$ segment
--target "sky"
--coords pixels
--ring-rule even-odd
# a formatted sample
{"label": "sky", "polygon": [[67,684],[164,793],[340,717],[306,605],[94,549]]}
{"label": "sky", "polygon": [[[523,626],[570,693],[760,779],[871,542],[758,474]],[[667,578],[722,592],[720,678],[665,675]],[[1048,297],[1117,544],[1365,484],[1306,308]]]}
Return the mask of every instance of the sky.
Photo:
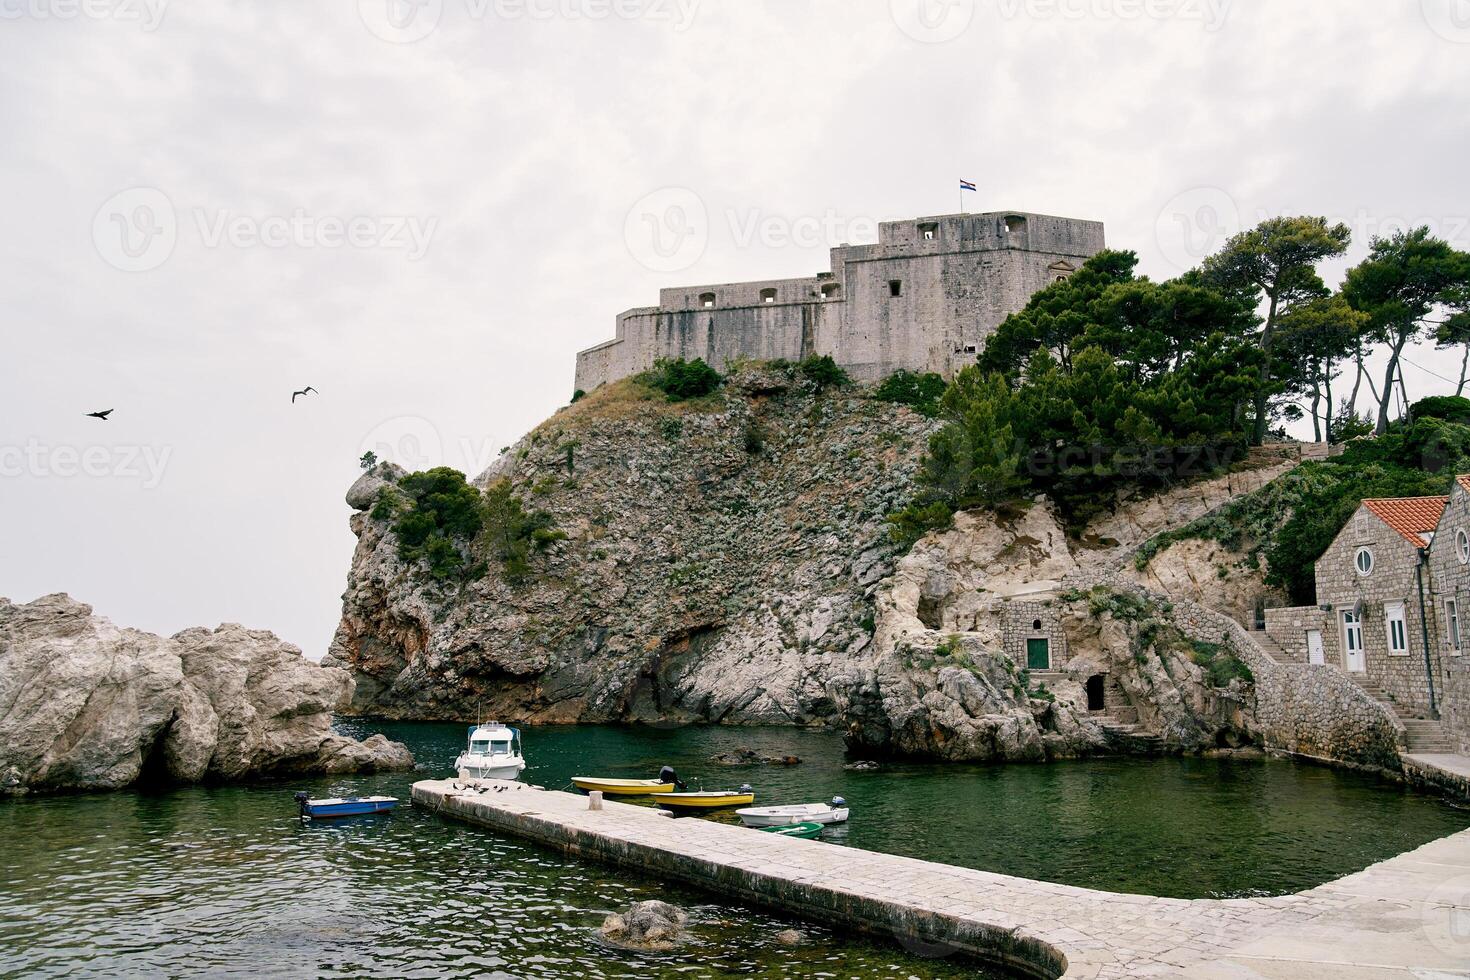
{"label": "sky", "polygon": [[[161,633],[230,621],[272,630],[319,658],[332,638],[354,543],[343,498],[366,448],[415,468],[444,463],[474,474],[571,396],[575,351],[611,338],[617,311],[655,303],[660,286],[807,275],[826,269],[828,247],[875,240],[877,221],[958,211],[960,178],[976,182],[966,209],[1031,211],[1104,221],[1109,245],[1138,252],[1143,273],[1161,280],[1195,265],[1232,233],[1272,214],[1325,214],[1354,228],[1351,254],[1323,269],[1330,282],[1366,254],[1371,237],[1422,224],[1469,249],[1470,0],[330,0],[0,0],[0,594],[18,602],[64,590],[118,623]],[[1410,397],[1453,391],[1459,355],[1425,346],[1409,353]]]}

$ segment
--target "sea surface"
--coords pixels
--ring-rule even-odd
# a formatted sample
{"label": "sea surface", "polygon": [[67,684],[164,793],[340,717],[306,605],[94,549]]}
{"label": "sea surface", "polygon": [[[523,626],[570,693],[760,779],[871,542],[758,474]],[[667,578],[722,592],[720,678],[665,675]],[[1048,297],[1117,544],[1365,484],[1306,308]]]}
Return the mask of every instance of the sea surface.
{"label": "sea surface", "polygon": [[[409,774],[24,799],[0,804],[0,976],[105,976],[700,977],[982,977],[974,963],[920,957],[892,939],[859,937],[727,902],[694,890],[579,860],[416,810],[406,802],[414,779],[449,774],[466,726],[353,722],[341,727],[357,736],[379,731],[409,744],[423,768]],[[1470,826],[1470,812],[1360,774],[1274,760],[1123,760],[995,767],[885,762],[874,772],[851,771],[839,737],[781,729],[581,727],[527,728],[528,782],[560,789],[576,774],[647,778],[669,763],[695,788],[722,789],[752,783],[761,803],[812,802],[841,794],[853,809],[851,821],[824,836],[835,843],[1095,888],[1189,898],[1280,894],[1308,888]],[[673,901],[693,915],[689,940],[669,955],[634,954],[605,946],[595,932],[604,915],[650,897]],[[405,801],[392,815],[302,825],[290,797],[299,788],[318,796],[385,791]],[[803,759],[797,766],[726,768],[709,757],[743,747]],[[807,937],[796,947],[782,946],[774,936],[789,927]]]}

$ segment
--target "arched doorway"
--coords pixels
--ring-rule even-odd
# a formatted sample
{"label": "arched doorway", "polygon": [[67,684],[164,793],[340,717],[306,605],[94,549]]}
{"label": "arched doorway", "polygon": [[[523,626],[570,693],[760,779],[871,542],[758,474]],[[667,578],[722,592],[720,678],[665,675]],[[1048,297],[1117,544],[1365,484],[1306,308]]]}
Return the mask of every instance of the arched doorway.
{"label": "arched doorway", "polygon": [[1105,683],[1104,676],[1099,674],[1089,677],[1086,683],[1087,707],[1089,711],[1100,711],[1105,709]]}

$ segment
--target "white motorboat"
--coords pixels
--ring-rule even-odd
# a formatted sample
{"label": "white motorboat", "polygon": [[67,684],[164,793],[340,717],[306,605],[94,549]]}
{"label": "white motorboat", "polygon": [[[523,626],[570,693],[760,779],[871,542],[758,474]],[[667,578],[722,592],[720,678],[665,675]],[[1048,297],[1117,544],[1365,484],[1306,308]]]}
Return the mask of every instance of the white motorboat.
{"label": "white motorboat", "polygon": [[459,756],[455,764],[456,771],[462,779],[491,779],[516,780],[526,764],[522,755],[520,734],[518,730],[495,722],[489,722],[470,727],[467,750]]}
{"label": "white motorboat", "polygon": [[829,804],[819,803],[778,806],[750,807],[736,810],[736,814],[746,827],[778,827],[804,823],[815,823],[823,825],[846,822],[850,814],[845,799],[835,796]]}

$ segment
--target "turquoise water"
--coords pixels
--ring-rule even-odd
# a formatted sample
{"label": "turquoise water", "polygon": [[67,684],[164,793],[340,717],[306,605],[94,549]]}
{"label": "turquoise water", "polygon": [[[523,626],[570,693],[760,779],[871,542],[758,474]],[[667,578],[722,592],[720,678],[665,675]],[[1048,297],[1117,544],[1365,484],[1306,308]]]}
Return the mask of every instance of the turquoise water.
{"label": "turquoise water", "polygon": [[[896,943],[846,935],[557,854],[403,806],[392,815],[301,826],[290,793],[388,792],[405,799],[418,774],[19,800],[0,808],[0,975],[60,976],[221,974],[355,976],[646,977],[650,976],[923,977],[977,976],[974,964],[912,957]],[[886,764],[876,773],[845,771],[841,741],[831,735],[785,730],[558,727],[526,730],[527,781],[558,788],[576,774],[649,777],[668,762],[693,784],[713,789],[752,782],[760,803],[815,801],[841,793],[854,809],[850,823],[825,835],[838,843],[1086,886],[1187,897],[1279,893],[1304,889],[1470,825],[1470,813],[1364,776],[1289,763],[1164,760],[993,767]],[[606,913],[654,896],[689,908],[694,923],[688,943],[666,957],[611,951],[594,933]],[[448,774],[465,726],[351,723],[353,733],[380,731],[409,743],[428,775]],[[709,755],[743,746],[804,759],[799,767],[726,769],[709,763]],[[800,947],[781,947],[774,934],[793,925],[809,937]]]}

